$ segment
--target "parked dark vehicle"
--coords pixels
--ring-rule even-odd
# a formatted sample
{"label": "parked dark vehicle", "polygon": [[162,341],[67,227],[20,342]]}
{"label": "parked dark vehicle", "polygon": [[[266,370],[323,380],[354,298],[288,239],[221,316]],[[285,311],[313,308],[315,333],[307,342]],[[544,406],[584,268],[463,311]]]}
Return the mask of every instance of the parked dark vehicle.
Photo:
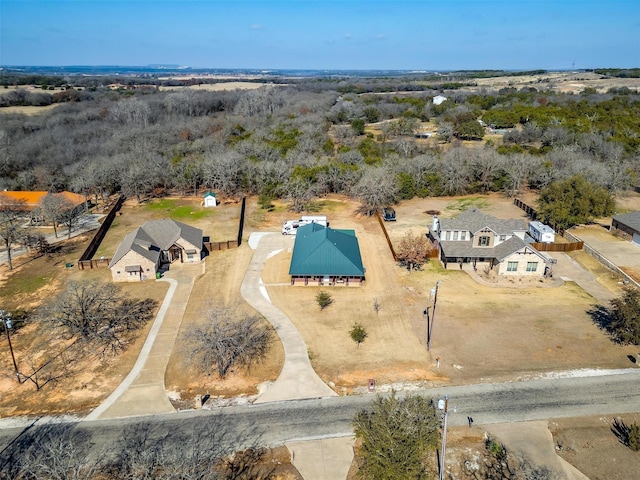
{"label": "parked dark vehicle", "polygon": [[396,221],[396,213],[394,209],[390,207],[387,207],[383,209],[383,217],[384,221]]}

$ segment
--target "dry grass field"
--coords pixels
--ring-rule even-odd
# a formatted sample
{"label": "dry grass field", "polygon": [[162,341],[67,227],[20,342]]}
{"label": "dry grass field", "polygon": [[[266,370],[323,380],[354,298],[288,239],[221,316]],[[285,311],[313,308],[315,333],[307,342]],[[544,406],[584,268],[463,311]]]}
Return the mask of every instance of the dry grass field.
{"label": "dry grass field", "polygon": [[[69,343],[54,333],[44,317],[33,321],[12,334],[12,344],[20,372],[30,372],[35,368],[51,360],[51,371],[66,374],[38,391],[32,381],[18,385],[13,374],[13,368],[4,335],[0,352],[0,408],[0,418],[15,415],[77,413],[87,412],[96,406],[110,394],[131,369],[143,344],[151,322],[140,331],[135,342],[130,345],[124,353],[116,357],[101,357],[90,354],[80,358],[67,354],[62,357],[56,357]],[[18,258],[13,272],[6,272],[6,266],[2,266],[1,276],[0,300],[3,308],[8,311],[25,310],[34,311],[46,301],[56,296],[68,281],[96,281],[100,283],[110,282],[110,272],[106,269],[79,271],[76,266],[77,259],[90,240],[90,235],[86,234],[63,243],[59,251],[51,255],[34,259],[24,256]],[[131,297],[156,299],[160,304],[169,286],[165,283],[146,282],[126,286],[125,290]],[[66,263],[71,263],[73,267],[67,268]]]}
{"label": "dry grass field", "polygon": [[632,89],[640,89],[640,78],[609,78],[593,72],[548,72],[544,74],[534,75],[512,76],[497,77],[473,80],[477,87],[470,89],[487,88],[493,89],[510,88],[524,88],[531,87],[541,90],[549,90],[558,92],[578,94],[587,88],[594,88],[600,93],[605,93],[611,88],[617,88],[626,87]]}
{"label": "dry grass field", "polygon": [[[578,368],[621,368],[629,366],[627,356],[634,349],[614,345],[593,323],[588,313],[596,301],[572,282],[559,287],[551,287],[552,282],[539,282],[536,287],[524,288],[525,284],[507,282],[498,287],[481,286],[464,272],[442,270],[435,262],[411,274],[394,263],[376,219],[355,216],[356,204],[343,199],[341,205],[327,215],[334,228],[354,228],[357,234],[368,279],[363,287],[347,289],[337,288],[327,289],[334,299],[334,304],[322,312],[314,300],[319,288],[292,288],[287,285],[291,252],[283,252],[271,258],[266,264],[263,278],[273,302],[292,319],[308,344],[313,364],[324,379],[349,390],[365,385],[368,378],[375,378],[379,384],[423,380],[438,383],[445,382],[460,383],[522,377],[550,371]],[[442,217],[452,216],[463,208],[474,205],[493,215],[504,218],[524,217],[523,212],[513,205],[511,200],[497,195],[480,197],[416,199],[396,206],[398,222],[385,224],[394,243],[399,242],[405,232],[424,233],[432,219],[425,211],[437,210]],[[427,354],[425,346],[426,326],[423,311],[428,303],[429,291],[440,280],[431,354]],[[363,323],[369,334],[359,349],[347,333],[354,322]],[[377,316],[372,306],[375,300],[382,306]],[[441,357],[440,369],[435,366],[436,357]],[[602,281],[613,281],[603,274]]]}
{"label": "dry grass field", "polygon": [[[636,349],[614,345],[593,323],[588,312],[597,302],[572,282],[554,288],[551,281],[532,285],[505,282],[492,287],[479,284],[464,271],[445,271],[434,262],[412,273],[395,264],[376,218],[357,216],[357,203],[338,195],[317,200],[313,213],[326,213],[333,228],[350,228],[357,232],[368,281],[360,288],[327,288],[335,303],[322,312],[314,300],[319,288],[290,287],[287,273],[292,252],[281,252],[268,260],[262,276],[273,302],[291,318],[307,343],[314,367],[325,381],[332,383],[339,394],[361,392],[371,377],[380,385],[400,387],[409,382],[426,385],[456,384],[526,378],[553,371],[578,368],[629,368],[628,356]],[[195,393],[224,397],[256,394],[261,383],[277,378],[283,361],[283,349],[277,340],[265,362],[246,371],[236,370],[225,380],[196,371],[185,362],[188,351],[184,333],[206,320],[206,311],[212,303],[233,306],[241,313],[254,314],[239,295],[240,286],[253,252],[245,241],[253,231],[279,231],[283,220],[297,217],[284,202],[276,202],[271,212],[260,209],[254,197],[247,201],[244,241],[241,248],[211,253],[206,259],[206,273],[196,281],[164,382],[168,390],[179,392],[189,406]],[[9,374],[0,380],[0,417],[31,413],[86,412],[105,398],[130,370],[143,343],[146,329],[122,356],[109,360],[87,359],[73,366],[77,373],[36,391],[32,384],[17,385]],[[33,308],[57,293],[69,279],[87,279],[108,282],[108,269],[81,272],[64,264],[75,263],[90,238],[86,236],[67,242],[59,254],[34,260],[20,259],[15,273],[2,272],[1,300],[4,309]],[[222,237],[235,236],[240,204],[227,204],[203,213],[196,198],[171,198],[144,205],[126,204],[100,251],[111,256],[125,234],[148,219],[168,215]],[[525,218],[510,199],[497,195],[416,199],[396,205],[397,221],[384,223],[395,245],[406,232],[425,233],[435,210],[443,219],[473,205],[499,218]],[[591,452],[595,441],[607,446],[621,460],[628,453],[613,438],[606,424],[599,420],[574,419],[551,424],[552,432],[567,446],[562,456],[594,478],[603,478]],[[14,334],[14,347],[21,363],[27,360],[19,355],[38,342],[53,351],[62,344],[42,336],[44,329],[36,323]],[[440,283],[431,354],[426,351],[424,311],[431,288]],[[168,285],[151,281],[124,286],[131,295],[162,299]],[[584,252],[572,254],[605,285],[617,281],[614,277]],[[366,327],[368,336],[358,349],[347,333],[356,321]],[[7,348],[0,349],[1,371],[12,372]],[[467,435],[461,432],[460,441],[452,441],[451,455],[457,447],[467,450]],[[534,196],[526,194],[522,198],[533,205]],[[373,308],[374,300],[381,306],[377,315]],[[632,208],[638,199],[626,201]]]}

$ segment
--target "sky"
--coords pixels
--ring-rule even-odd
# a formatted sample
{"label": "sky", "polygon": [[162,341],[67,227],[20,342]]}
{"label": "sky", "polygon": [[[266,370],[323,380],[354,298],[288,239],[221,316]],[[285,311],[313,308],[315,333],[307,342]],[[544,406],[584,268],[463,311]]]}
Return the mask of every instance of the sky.
{"label": "sky", "polygon": [[544,69],[626,68],[640,67],[640,0],[395,0],[290,0],[286,1],[196,0],[47,0],[0,0],[0,65],[46,66],[93,65],[144,66],[154,64],[167,64],[203,68],[284,69],[415,70],[499,69],[515,70]]}

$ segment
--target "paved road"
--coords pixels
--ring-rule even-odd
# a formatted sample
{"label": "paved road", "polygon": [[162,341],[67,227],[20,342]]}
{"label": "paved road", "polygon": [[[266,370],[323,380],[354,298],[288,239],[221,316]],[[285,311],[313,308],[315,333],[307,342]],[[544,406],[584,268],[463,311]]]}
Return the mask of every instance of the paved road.
{"label": "paved road", "polygon": [[[203,410],[184,412],[177,414],[106,420],[79,423],[78,428],[90,433],[92,442],[99,446],[115,445],[124,432],[138,429],[147,424],[152,426],[152,434],[158,438],[182,440],[198,432],[216,431],[220,441],[233,448],[245,448],[252,445],[274,446],[298,440],[352,435],[351,419],[358,410],[371,404],[372,395],[280,402],[240,407],[224,407],[209,411]],[[449,394],[449,426],[459,426],[467,423],[467,415],[472,416],[477,426],[501,423],[605,414],[640,412],[640,368],[606,372],[585,372],[580,378],[575,371],[562,376],[519,382],[471,385],[422,390],[420,394],[437,399]],[[0,428],[0,451],[22,432],[22,428]]]}

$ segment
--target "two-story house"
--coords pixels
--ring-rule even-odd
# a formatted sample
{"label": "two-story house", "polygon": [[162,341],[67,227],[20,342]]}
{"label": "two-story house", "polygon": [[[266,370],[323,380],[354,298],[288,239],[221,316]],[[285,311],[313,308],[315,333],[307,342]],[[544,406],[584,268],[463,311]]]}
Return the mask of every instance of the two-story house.
{"label": "two-story house", "polygon": [[451,219],[439,219],[434,215],[429,235],[437,241],[441,260],[445,268],[472,264],[475,270],[479,264],[488,265],[490,269],[497,267],[498,275],[520,275],[541,276],[546,274],[551,259],[531,246],[525,240],[528,227],[523,219],[499,219],[483,213],[476,208],[472,208]]}

